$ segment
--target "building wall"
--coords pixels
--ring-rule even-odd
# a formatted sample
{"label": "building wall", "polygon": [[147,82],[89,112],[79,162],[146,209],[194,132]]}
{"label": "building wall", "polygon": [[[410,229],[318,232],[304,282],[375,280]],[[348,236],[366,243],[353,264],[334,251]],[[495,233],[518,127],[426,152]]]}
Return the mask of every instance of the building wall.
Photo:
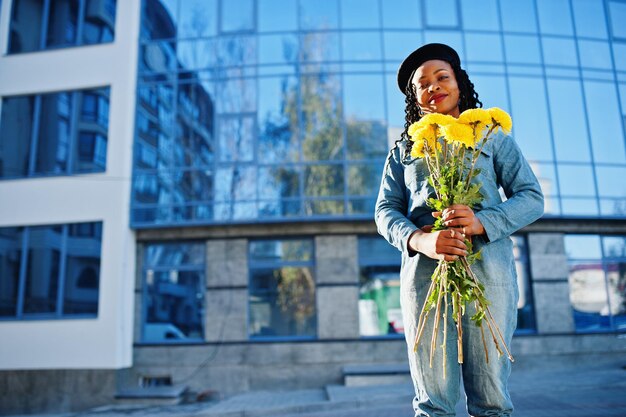
{"label": "building wall", "polygon": [[[31,94],[105,86],[111,89],[106,173],[73,176],[9,180],[0,180],[0,227],[102,221],[103,227],[98,316],[94,319],[0,321],[0,370],[59,369],[113,369],[127,367],[132,364],[133,306],[132,284],[135,271],[135,235],[129,228],[129,207],[135,98],[134,94],[137,63],[137,42],[139,27],[140,0],[117,2],[115,43],[0,56],[0,96]],[[0,16],[0,49],[6,52],[11,1],[3,1]]]}

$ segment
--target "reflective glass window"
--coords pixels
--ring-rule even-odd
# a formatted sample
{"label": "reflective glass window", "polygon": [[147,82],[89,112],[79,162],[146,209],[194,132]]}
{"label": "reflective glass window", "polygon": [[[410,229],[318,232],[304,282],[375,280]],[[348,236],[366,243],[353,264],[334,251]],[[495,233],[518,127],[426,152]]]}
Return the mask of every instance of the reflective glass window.
{"label": "reflective glass window", "polygon": [[380,22],[379,18],[380,14],[378,8],[379,0],[341,0],[340,6],[341,10],[341,27],[345,29],[353,29],[376,28],[380,26]]}
{"label": "reflective glass window", "polygon": [[359,300],[358,304],[359,324],[359,332],[361,336],[403,335],[404,331],[400,302],[400,253],[383,239],[379,237],[359,237],[358,243],[359,257]]}
{"label": "reflective glass window", "polygon": [[286,64],[294,62],[298,57],[298,38],[294,35],[289,35],[284,34],[280,35],[263,35],[259,36],[259,64]]}
{"label": "reflective glass window", "polygon": [[298,93],[296,81],[293,77],[273,77],[269,78],[260,78],[258,82],[259,95],[258,114],[258,160],[264,162],[276,162],[295,161],[299,160],[298,129]]}
{"label": "reflective glass window", "polygon": [[254,150],[255,128],[253,116],[239,117],[235,116],[233,117],[221,117],[219,125],[219,149],[220,161],[226,162],[237,161],[251,161],[254,157]]}
{"label": "reflective glass window", "polygon": [[[189,38],[197,38],[213,36],[217,33],[217,0],[183,0],[178,2],[179,17],[177,26],[178,38],[184,39]],[[239,23],[251,24],[249,13],[242,4],[242,11],[241,22],[238,22],[236,17],[231,16],[233,10],[227,6],[223,11],[222,20],[222,30],[235,30],[244,29],[236,27],[229,29],[229,24],[236,25]],[[237,2],[222,2],[225,3],[239,3]]]}
{"label": "reflective glass window", "polygon": [[298,1],[270,0],[257,0],[258,14],[258,28],[259,32],[288,31],[295,31],[298,27],[298,15],[297,11]]}
{"label": "reflective glass window", "polygon": [[358,60],[379,60],[382,58],[381,41],[381,37],[379,32],[369,31],[371,32],[343,32],[341,36],[342,38],[342,51],[343,59],[349,61]]}
{"label": "reflective glass window", "polygon": [[615,85],[611,83],[584,80],[584,84],[587,112],[590,126],[591,136],[591,140],[594,156],[596,162],[618,163],[622,164],[626,159],[626,155],[624,147],[624,133],[622,129],[621,117],[619,112],[617,94]]}
{"label": "reflective glass window", "polygon": [[0,158],[0,173],[6,178],[16,178],[43,175],[67,175],[79,172],[105,172],[109,114],[109,87],[91,90],[71,91],[23,97],[7,97],[3,101],[0,129],[0,148],[6,149]]}
{"label": "reflective glass window", "polygon": [[9,47],[9,53],[33,52],[52,48],[67,47],[89,44],[95,44],[113,41],[116,11],[116,0],[40,0],[36,1],[20,0],[15,0],[12,5]]}
{"label": "reflective glass window", "polygon": [[593,68],[605,70],[611,70],[611,53],[609,45],[607,42],[601,41],[579,40],[578,42],[580,57],[580,63],[582,67],[589,68]]}
{"label": "reflective glass window", "polygon": [[299,190],[300,178],[299,170],[297,167],[281,166],[275,166],[259,167],[257,179],[258,189],[258,195],[265,200],[272,199],[277,201],[285,198],[298,197],[300,192]]}
{"label": "reflective glass window", "polygon": [[423,38],[421,32],[413,31],[414,32],[402,31],[383,31],[383,39],[384,53],[386,61],[400,62],[414,50],[418,48],[423,42]]}
{"label": "reflective glass window", "polygon": [[500,22],[498,16],[498,11],[497,0],[485,0],[487,1],[474,2],[462,1],[460,2],[462,14],[463,28],[465,29],[486,31],[498,31],[500,28]]}
{"label": "reflective glass window", "polygon": [[480,100],[485,108],[494,107],[498,107],[504,109],[508,109],[509,105],[507,93],[507,84],[504,76],[492,75],[471,75],[470,78],[474,86]]}
{"label": "reflective glass window", "polygon": [[0,318],[17,316],[17,309],[19,292],[20,274],[20,267],[22,263],[22,249],[24,229],[17,227],[4,227],[0,229]]}
{"label": "reflective glass window", "polygon": [[500,0],[500,5],[503,28],[504,31],[509,32],[537,33],[536,14],[533,0]]}
{"label": "reflective glass window", "polygon": [[306,196],[318,197],[339,196],[343,195],[344,189],[344,174],[342,165],[310,165],[304,168],[304,191]]}
{"label": "reflective glass window", "polygon": [[594,198],[568,198],[562,197],[561,200],[562,214],[565,216],[573,216],[577,217],[580,216],[584,217],[591,216],[596,216],[599,214],[598,207],[598,201]]}
{"label": "reflective glass window", "polygon": [[432,27],[457,27],[459,24],[458,18],[457,3],[455,0],[424,0],[426,25]]}
{"label": "reflective glass window", "polygon": [[[553,155],[550,134],[550,128],[547,116],[547,109],[544,84],[542,80],[538,78],[516,77],[510,76],[509,81],[512,109],[512,118],[514,122],[513,133],[527,160],[548,161],[553,160]],[[533,115],[529,118],[527,110],[533,108]]]}
{"label": "reflective glass window", "polygon": [[605,39],[607,38],[607,33],[606,20],[604,10],[604,3],[593,0],[572,0],[572,3],[577,36],[582,37],[600,38]]}
{"label": "reflective glass window", "polygon": [[507,61],[513,63],[536,64],[541,64],[541,54],[538,36],[521,35],[505,34],[504,39],[505,44]]}
{"label": "reflective glass window", "polygon": [[273,338],[278,337],[313,338],[317,335],[316,292],[314,269],[313,241],[309,239],[287,239],[283,240],[267,240],[251,241],[249,245],[249,266],[250,270],[249,293],[249,320],[248,325],[250,338]]}
{"label": "reflective glass window", "polygon": [[626,3],[618,1],[610,1],[608,2],[610,17],[611,27],[611,31],[614,38],[626,39],[626,28],[623,22],[626,22]]}
{"label": "reflective glass window", "polygon": [[256,109],[256,80],[253,78],[233,78],[224,80],[217,86],[218,95],[215,103],[219,113],[233,113],[254,112]]}
{"label": "reflective glass window", "polygon": [[559,193],[558,184],[556,177],[556,170],[553,163],[538,163],[534,162],[530,164],[533,171],[538,180],[544,195],[544,213],[548,215],[555,215],[560,214],[560,207],[558,197]]}
{"label": "reflective glass window", "polygon": [[613,49],[613,53],[615,65],[616,70],[621,71],[626,71],[626,44],[614,42],[612,45]]}
{"label": "reflective glass window", "polygon": [[339,52],[340,40],[338,34],[330,32],[322,32],[318,33],[305,33],[300,36],[300,60],[306,62],[318,62],[339,61],[340,57]]}
{"label": "reflective glass window", "polygon": [[[465,49],[463,39],[460,31],[447,31],[439,30],[435,31],[431,30],[429,31],[424,31],[424,43],[443,43],[448,45],[455,49],[461,58],[461,62],[465,62]],[[418,45],[413,49],[417,49]]]}
{"label": "reflective glass window", "polygon": [[467,60],[472,61],[499,62],[503,62],[501,39],[499,35],[481,34],[477,34],[467,33],[465,36],[466,44]]}
{"label": "reflective glass window", "polygon": [[177,37],[178,23],[178,9],[177,0],[144,0],[142,10],[142,19],[141,34],[142,38],[151,39],[168,39]]}
{"label": "reflective glass window", "polygon": [[143,265],[143,283],[144,284],[142,342],[159,343],[200,341],[204,340],[205,280],[205,245],[201,243],[180,243],[149,243],[145,245]]}
{"label": "reflective glass window", "polygon": [[412,0],[386,0],[381,2],[382,11],[383,25],[386,28],[420,29],[422,26],[422,17],[420,5],[420,2]]}
{"label": "reflective glass window", "polygon": [[626,279],[626,258],[624,252],[624,236],[572,235],[565,235],[565,244],[570,270],[569,276],[570,292],[570,300],[572,304],[575,325],[577,331],[604,331],[613,329],[618,330],[626,328],[626,317],[624,283]]}
{"label": "reflective glass window", "polygon": [[594,180],[594,174],[591,165],[585,164],[569,165],[571,164],[558,164],[558,169],[561,195],[566,196],[587,196],[592,197],[596,195]]}
{"label": "reflective glass window", "polygon": [[600,199],[600,210],[601,215],[606,216],[613,216],[622,217],[626,216],[626,199],[622,198],[620,199]]}
{"label": "reflective glass window", "polygon": [[26,318],[30,319],[39,318],[46,319],[76,316],[85,317],[96,317],[98,312],[98,303],[102,229],[102,223],[78,223],[66,225],[50,225],[0,228],[0,317],[19,319]]}
{"label": "reflective glass window", "polygon": [[404,130],[405,116],[405,101],[404,103],[405,96],[400,91],[398,87],[396,75],[386,75],[386,102],[389,130],[397,131],[397,138],[387,142],[392,145],[395,140],[399,139],[400,133]]}
{"label": "reflective glass window", "polygon": [[302,134],[303,141],[302,146],[302,154],[305,160],[313,161],[318,160],[331,160],[343,158],[343,143],[341,131],[341,116],[339,109],[341,100],[339,78],[335,76],[322,75],[302,77],[300,81],[301,116],[302,120],[300,124],[304,130]]}
{"label": "reflective glass window", "polygon": [[535,321],[534,304],[532,294],[532,289],[530,279],[528,260],[528,253],[527,242],[524,236],[518,235],[510,236],[513,241],[513,249],[517,279],[517,284],[519,293],[519,297],[517,307],[517,325],[516,332],[531,331],[535,329]]}
{"label": "reflective glass window", "polygon": [[564,66],[578,66],[576,47],[575,43],[573,39],[560,38],[542,37],[544,63],[547,65]]}
{"label": "reflective glass window", "polygon": [[0,177],[7,178],[24,177],[28,176],[29,172],[33,126],[37,107],[37,112],[40,105],[35,96],[19,96],[17,97],[3,97],[1,109],[2,113],[0,124]]}
{"label": "reflective glass window", "polygon": [[339,9],[338,0],[329,0],[321,2],[317,0],[300,0],[300,28],[304,30],[321,30],[338,28],[339,24]]}
{"label": "reflective glass window", "polygon": [[569,0],[552,0],[550,1],[537,2],[539,26],[541,31],[544,34],[559,35],[573,35],[572,20]]}
{"label": "reflective glass window", "polygon": [[253,31],[255,27],[254,0],[230,0],[226,1],[221,1],[220,8],[220,28],[221,32]]}
{"label": "reflective glass window", "polygon": [[610,166],[596,165],[596,172],[598,180],[598,190],[600,197],[613,197],[626,198],[626,182],[623,180],[626,179],[626,167],[622,166]]}
{"label": "reflective glass window", "polygon": [[587,162],[591,161],[590,147],[588,138],[581,84],[580,81],[560,79],[548,79],[548,93],[552,123],[557,159],[561,161],[574,161]]}
{"label": "reflective glass window", "polygon": [[380,159],[377,163],[371,162],[360,164],[352,164],[348,166],[347,175],[347,179],[348,195],[353,196],[360,196],[369,197],[377,194],[380,183],[380,177],[383,170],[384,159]]}

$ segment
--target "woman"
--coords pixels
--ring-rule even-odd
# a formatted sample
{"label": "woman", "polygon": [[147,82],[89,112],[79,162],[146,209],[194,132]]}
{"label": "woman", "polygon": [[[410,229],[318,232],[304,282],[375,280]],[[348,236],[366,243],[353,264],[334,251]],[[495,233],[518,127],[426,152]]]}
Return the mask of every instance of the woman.
{"label": "woman", "polygon": [[[476,251],[482,250],[482,259],[473,265],[473,270],[485,286],[486,296],[491,302],[491,311],[509,346],[516,326],[518,293],[511,234],[539,218],[543,212],[543,196],[537,180],[512,137],[501,135],[486,143],[476,164],[481,170],[475,181],[482,183],[483,202],[474,209],[461,205],[454,205],[440,212],[432,212],[425,202],[433,191],[427,181],[428,171],[423,159],[410,158],[411,141],[408,136],[408,127],[427,113],[441,113],[458,117],[465,109],[483,107],[465,70],[461,69],[459,56],[451,47],[441,44],[426,44],[410,54],[402,63],[398,72],[398,85],[406,96],[405,127],[402,137],[391,151],[387,160],[376,205],[375,216],[379,233],[402,252],[401,285],[401,301],[411,374],[416,394],[413,404],[417,416],[454,416],[462,379],[467,397],[467,406],[470,416],[509,416],[514,409],[506,386],[512,365],[506,357],[498,358],[493,345],[488,345],[490,361],[486,363],[480,328],[470,321],[474,308],[468,305],[463,321],[463,341],[464,363],[457,366],[456,331],[448,331],[447,356],[448,369],[445,379],[442,372],[442,349],[437,349],[433,368],[429,366],[429,349],[421,344],[415,353],[413,347],[416,334],[418,317],[438,259],[453,260],[466,254],[465,237],[471,238]],[[448,230],[430,232],[434,217],[442,216]],[[428,321],[424,334],[432,334],[432,316]],[[451,312],[447,329],[455,329]],[[498,187],[503,189],[507,199],[503,203]]]}

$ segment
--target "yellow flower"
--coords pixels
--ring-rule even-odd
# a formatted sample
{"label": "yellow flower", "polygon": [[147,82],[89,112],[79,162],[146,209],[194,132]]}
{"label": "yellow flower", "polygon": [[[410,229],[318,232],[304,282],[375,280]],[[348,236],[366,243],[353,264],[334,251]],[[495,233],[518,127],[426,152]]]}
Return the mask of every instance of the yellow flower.
{"label": "yellow flower", "polygon": [[414,158],[423,158],[425,155],[425,141],[423,140],[419,140],[415,142],[414,142],[412,147],[411,150],[411,156]]}
{"label": "yellow flower", "polygon": [[409,126],[408,131],[407,130],[409,136],[413,137],[420,128],[420,126],[418,122],[414,122]]}
{"label": "yellow flower", "polygon": [[452,123],[456,123],[456,119],[452,116],[438,113],[429,113],[422,117],[418,122],[420,126],[425,126],[430,125],[428,126],[436,125],[442,127]]}
{"label": "yellow flower", "polygon": [[454,123],[444,127],[444,132],[445,138],[448,143],[465,145],[463,146],[467,147],[471,147],[475,146],[477,140],[474,134],[472,127],[467,124],[461,123]]}
{"label": "yellow flower", "polygon": [[510,115],[502,109],[494,107],[489,109],[488,110],[493,122],[495,127],[494,131],[497,131],[499,126],[506,134],[510,133],[512,126],[512,121]]}
{"label": "yellow flower", "polygon": [[492,117],[489,111],[481,108],[474,109],[469,109],[460,114],[458,121],[461,123],[467,124],[473,126],[484,127],[492,122]]}

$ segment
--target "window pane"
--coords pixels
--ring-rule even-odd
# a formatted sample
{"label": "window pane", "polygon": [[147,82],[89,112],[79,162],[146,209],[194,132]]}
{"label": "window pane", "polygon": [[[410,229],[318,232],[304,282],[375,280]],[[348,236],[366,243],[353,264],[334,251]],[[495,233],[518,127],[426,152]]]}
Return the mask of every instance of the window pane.
{"label": "window pane", "polygon": [[556,79],[548,79],[548,89],[553,132],[555,141],[556,155],[559,161],[568,161],[591,162],[590,146],[587,135],[587,129],[585,121],[585,113],[582,96],[581,86],[579,81]]}
{"label": "window pane", "polygon": [[[421,29],[422,25],[422,19],[420,6],[420,2],[412,0],[386,0],[381,2],[383,21],[383,27],[388,28]],[[413,49],[417,48],[419,44],[418,42]]]}
{"label": "window pane", "polygon": [[342,28],[347,29],[376,28],[380,26],[379,19],[378,0],[341,0],[341,24]]}
{"label": "window pane", "polygon": [[360,271],[359,308],[359,327],[361,336],[378,336],[392,334],[404,334],[404,326],[400,303],[400,288],[399,265],[397,266],[375,266],[361,267]]}
{"label": "window pane", "polygon": [[626,183],[624,180],[626,177],[626,167],[604,166],[599,165],[595,167],[598,178],[598,185],[600,197],[626,197]]}
{"label": "window pane", "polygon": [[542,40],[544,61],[546,65],[565,66],[577,66],[578,64],[577,59],[576,46],[573,39],[543,37]]}
{"label": "window pane", "polygon": [[252,240],[249,244],[249,253],[251,262],[266,262],[277,263],[294,261],[309,262],[313,262],[313,241],[309,239],[286,239],[282,240]]}
{"label": "window pane", "polygon": [[116,9],[116,0],[87,0],[85,4],[85,19],[83,23],[83,35],[82,44],[94,44],[106,42],[113,42],[114,36]]}
{"label": "window pane", "polygon": [[259,152],[258,157],[261,162],[280,162],[295,161],[299,160],[297,100],[297,84],[295,78],[286,76],[278,78],[260,78],[258,82],[259,93],[258,116],[258,130],[259,134],[258,145]]}
{"label": "window pane", "polygon": [[57,308],[57,300],[61,251],[63,235],[61,226],[38,226],[29,228],[29,233],[26,278],[24,298],[24,313],[55,313]]}
{"label": "window pane", "polygon": [[495,75],[481,76],[472,75],[470,79],[475,84],[475,90],[478,94],[479,99],[485,108],[494,107],[505,109],[509,109],[509,103],[507,95],[508,88],[504,76]]}
{"label": "window pane", "polygon": [[336,33],[326,32],[319,33],[305,33],[300,36],[300,60],[306,62],[311,62],[315,63],[333,61],[340,61],[339,48],[340,42],[339,37]]}
{"label": "window pane", "polygon": [[594,155],[594,160],[597,162],[617,163],[622,164],[626,159],[626,155],[624,147],[624,135],[620,118],[619,107],[615,85],[611,83],[592,81],[584,81],[584,88],[591,133],[592,144]]}
{"label": "window pane", "polygon": [[498,17],[496,0],[485,0],[478,2],[460,1],[463,20],[463,25],[464,29],[487,31],[498,31],[500,28],[499,18]]}
{"label": "window pane", "polygon": [[259,64],[287,64],[295,62],[298,57],[298,38],[294,35],[261,35],[259,38]]}
{"label": "window pane", "polygon": [[565,248],[568,259],[573,260],[587,259],[596,260],[601,260],[602,256],[601,241],[599,236],[593,235],[566,235],[564,238]]}
{"label": "window pane", "polygon": [[286,266],[281,268],[251,270],[249,305],[250,318],[249,325],[250,337],[265,337],[296,336],[315,337],[316,331],[315,283],[311,268]]}
{"label": "window pane", "polygon": [[78,172],[104,172],[106,168],[107,142],[109,118],[109,88],[104,89],[91,90],[76,94],[80,103],[82,96],[82,106],[80,120],[80,129],[78,133],[78,146],[75,146],[74,155],[75,166],[74,170]]}
{"label": "window pane", "polygon": [[613,322],[614,327],[618,330],[622,330],[626,328],[626,290],[625,286],[626,282],[626,261],[622,260],[621,261],[608,263],[606,266],[606,271],[608,286],[609,307]]}
{"label": "window pane", "polygon": [[604,13],[604,7],[603,2],[599,2],[594,0],[572,0],[577,37],[607,38],[606,19]]}
{"label": "window pane", "polygon": [[[178,38],[196,38],[214,36],[217,32],[217,0],[184,0],[178,2],[180,14],[177,27],[178,34]],[[222,3],[237,3],[226,1]],[[235,21],[230,23],[236,24],[236,18]],[[242,17],[243,21],[247,17]],[[243,11],[244,15],[247,12]]]}
{"label": "window pane", "polygon": [[513,32],[533,33],[537,32],[536,18],[536,14],[533,0],[500,0],[501,13],[503,22],[503,30]]}
{"label": "window pane", "polygon": [[[552,150],[545,98],[545,89],[542,79],[519,77],[510,77],[509,81],[514,125],[514,135],[525,156],[529,160],[548,161],[553,160]],[[527,109],[534,109],[532,116],[528,114]]]}
{"label": "window pane", "polygon": [[581,66],[588,68],[593,68],[605,70],[611,70],[611,51],[607,42],[600,41],[578,40],[579,47]]}
{"label": "window pane", "polygon": [[[571,13],[569,5],[569,0],[550,0],[552,1],[537,2],[539,23],[540,29],[543,34],[562,35],[573,35]],[[557,18],[554,16],[560,16]]]}
{"label": "window pane", "polygon": [[342,47],[343,59],[349,61],[359,61],[363,60],[367,61],[374,60],[378,60],[382,59],[381,41],[380,32],[342,32]]}
{"label": "window pane", "polygon": [[626,71],[626,44],[616,43],[612,43],[615,62],[615,66],[616,70],[621,71]]}
{"label": "window pane", "polygon": [[4,227],[0,229],[0,317],[12,317],[16,315],[20,273],[22,249],[23,229],[14,227]]}
{"label": "window pane", "polygon": [[348,178],[348,194],[351,196],[376,196],[377,194],[380,183],[380,176],[383,169],[384,160],[382,160],[377,163],[371,163],[354,165],[350,165],[347,172]]}
{"label": "window pane", "polygon": [[300,27],[304,30],[320,30],[337,28],[339,24],[338,9],[338,5],[337,0],[327,0],[321,2],[317,0],[300,0]]}
{"label": "window pane", "polygon": [[[460,31],[455,31],[432,30],[428,31],[424,31],[424,43],[442,43],[450,46],[457,51],[461,59],[461,62],[465,62],[465,51],[464,42]],[[414,46],[414,50],[421,45],[418,44]]]}
{"label": "window pane", "polygon": [[44,0],[29,1],[25,0],[14,0],[12,3],[12,10],[10,36],[9,53],[29,52],[41,50],[41,31],[43,19],[43,10]]}
{"label": "window pane", "polygon": [[254,11],[254,0],[229,0],[227,1],[222,1],[220,5],[221,21],[221,31],[226,32],[249,31],[254,30],[255,26]]}
{"label": "window pane", "polygon": [[37,155],[35,167],[35,172],[39,174],[59,174],[66,173],[69,154],[70,131],[72,111],[73,97],[72,93],[60,93],[58,94],[48,94],[42,95],[41,104],[41,115],[38,135],[39,139],[37,147]]}
{"label": "window pane", "polygon": [[270,0],[258,0],[257,3],[259,17],[258,20],[258,28],[260,32],[277,31],[294,31],[298,29],[297,14],[298,1]]}
{"label": "window pane", "polygon": [[499,35],[479,34],[475,34],[467,33],[465,37],[467,46],[467,60],[471,61],[494,62],[501,62],[503,61],[501,40]]}
{"label": "window pane", "polygon": [[614,260],[621,258],[626,258],[626,237],[620,236],[603,236],[602,238],[603,254],[605,258],[611,258]]}
{"label": "window pane", "polygon": [[97,316],[98,312],[101,248],[101,233],[102,223],[84,223],[86,224],[73,225],[69,229],[67,244],[67,251],[63,303],[63,315],[78,314],[88,314]]}
{"label": "window pane", "polygon": [[457,27],[459,23],[458,20],[458,14],[455,0],[425,0],[426,20],[426,25],[432,27]]}
{"label": "window pane", "polygon": [[256,80],[251,78],[237,78],[226,80],[219,84],[218,89],[218,98],[216,101],[218,108],[218,113],[231,113],[254,112],[256,109]]}
{"label": "window pane", "polygon": [[302,118],[301,126],[304,130],[303,135],[302,154],[307,161],[341,159],[343,155],[343,144],[340,125],[341,121],[340,106],[340,86],[338,76],[323,74],[325,75],[302,77],[300,83]]}
{"label": "window pane", "polygon": [[576,330],[588,331],[589,330],[601,330],[610,328],[610,317],[608,309],[609,308],[606,289],[605,274],[601,263],[591,261],[587,262],[570,262],[569,280],[570,292],[570,300],[573,308],[574,320]]}
{"label": "window pane", "polygon": [[2,101],[2,115],[0,123],[0,177],[8,178],[23,177],[28,176],[29,170],[29,164],[31,139],[35,106],[35,96],[23,96],[19,97],[5,97]]}
{"label": "window pane", "polygon": [[626,4],[622,2],[614,1],[608,1],[610,17],[612,35],[616,38],[626,38],[626,26],[622,23],[626,21]]}
{"label": "window pane", "polygon": [[519,294],[519,298],[517,308],[517,330],[535,330],[535,321],[534,306],[532,296],[532,289],[530,281],[528,265],[528,254],[526,242],[523,236],[511,236],[514,246],[513,250],[515,257],[515,263],[517,278],[517,283]]}
{"label": "window pane", "polygon": [[394,63],[400,63],[409,54],[419,47],[423,42],[423,38],[421,32],[413,31],[403,31],[399,32],[387,30],[383,32],[384,50],[385,59],[388,61],[393,61]]}
{"label": "window pane", "polygon": [[[141,32],[142,38],[147,39],[168,39],[176,37],[178,28],[177,0],[147,0],[143,2]],[[204,0],[196,0],[199,1],[206,1]]]}
{"label": "window pane", "polygon": [[566,216],[598,216],[598,201],[594,198],[595,199],[587,198],[561,198],[562,214]]}
{"label": "window pane", "polygon": [[304,191],[306,196],[313,196],[317,197],[328,196],[341,196],[344,192],[344,184],[343,167],[340,165],[310,165],[305,168],[304,175]]}
{"label": "window pane", "polygon": [[161,267],[180,266],[184,265],[189,266],[195,265],[200,266],[204,265],[205,253],[205,245],[197,243],[164,243],[162,244],[150,244],[146,246],[144,261],[146,267]]}
{"label": "window pane", "polygon": [[220,161],[226,162],[237,161],[249,161],[253,160],[254,154],[253,143],[254,145],[254,130],[255,132],[254,119],[251,115],[247,117],[239,117],[221,118],[219,126]]}
{"label": "window pane", "polygon": [[[544,196],[557,196],[559,193],[558,184],[556,180],[555,169],[554,164],[548,163],[547,164],[541,163],[532,163],[531,167],[539,182],[543,192]],[[546,203],[545,211],[552,213],[548,208],[548,203]]]}
{"label": "window pane", "polygon": [[299,187],[300,180],[299,169],[293,167],[283,166],[270,167],[259,167],[257,180],[258,194],[262,199],[272,199],[281,200],[282,198],[299,197],[300,192]]}
{"label": "window pane", "polygon": [[506,57],[508,62],[513,63],[541,64],[541,55],[539,45],[539,40],[537,36],[513,35],[505,34],[504,38],[506,50]]}
{"label": "window pane", "polygon": [[57,0],[50,3],[47,37],[46,40],[46,47],[71,46],[75,44],[77,39],[78,18],[79,0]]}
{"label": "window pane", "polygon": [[572,165],[558,164],[558,168],[560,185],[560,191],[562,196],[587,196],[591,197],[595,196],[594,174],[591,165],[584,164],[576,165]]}

